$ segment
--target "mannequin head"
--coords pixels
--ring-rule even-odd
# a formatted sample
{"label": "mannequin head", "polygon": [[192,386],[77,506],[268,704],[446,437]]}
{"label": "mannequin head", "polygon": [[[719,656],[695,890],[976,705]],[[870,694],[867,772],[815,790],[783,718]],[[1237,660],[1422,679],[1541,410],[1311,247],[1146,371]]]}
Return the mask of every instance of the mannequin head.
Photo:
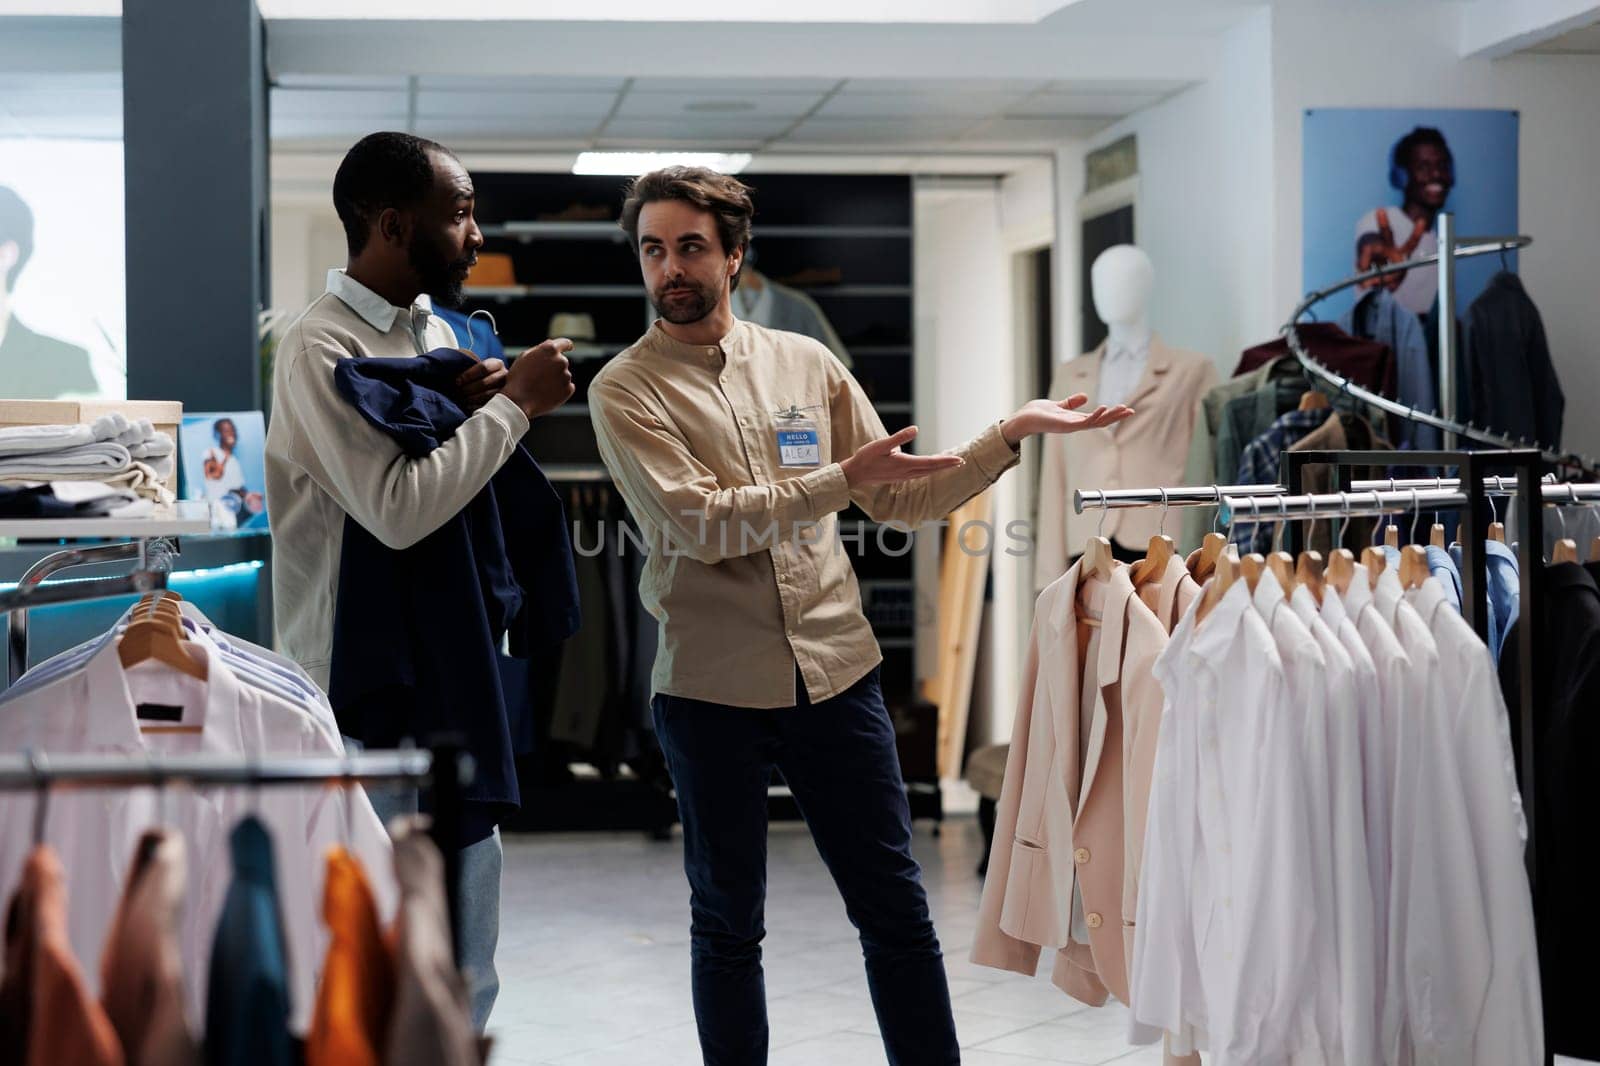
{"label": "mannequin head", "polygon": [[1154,269],[1149,257],[1140,249],[1132,245],[1116,245],[1097,256],[1091,268],[1091,286],[1094,305],[1101,320],[1111,327],[1135,327],[1144,324],[1154,280]]}

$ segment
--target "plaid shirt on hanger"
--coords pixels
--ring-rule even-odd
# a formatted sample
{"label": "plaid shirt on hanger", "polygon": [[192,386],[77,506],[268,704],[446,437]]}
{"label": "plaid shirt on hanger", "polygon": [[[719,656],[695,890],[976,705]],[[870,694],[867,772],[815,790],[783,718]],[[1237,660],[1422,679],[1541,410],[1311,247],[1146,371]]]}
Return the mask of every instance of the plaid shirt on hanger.
{"label": "plaid shirt on hanger", "polygon": [[[1278,480],[1281,454],[1337,414],[1327,408],[1309,410],[1291,410],[1280,416],[1265,433],[1249,442],[1242,453],[1237,474],[1236,484],[1276,484]],[[1253,552],[1265,554],[1271,550],[1275,524],[1270,521],[1272,502],[1264,499],[1261,506],[1262,523],[1256,524],[1248,511],[1237,514],[1230,535],[1231,542],[1237,546],[1241,555]]]}

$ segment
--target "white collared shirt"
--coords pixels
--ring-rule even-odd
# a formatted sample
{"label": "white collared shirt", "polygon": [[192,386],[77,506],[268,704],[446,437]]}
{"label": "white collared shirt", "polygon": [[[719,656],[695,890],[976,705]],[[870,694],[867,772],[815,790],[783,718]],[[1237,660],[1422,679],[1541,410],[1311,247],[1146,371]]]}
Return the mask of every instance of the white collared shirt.
{"label": "white collared shirt", "polygon": [[1133,1040],[1148,1044],[1168,1032],[1174,1054],[1209,1047],[1215,1064],[1267,1061],[1290,1051],[1309,976],[1305,962],[1312,949],[1311,863],[1296,713],[1273,636],[1251,604],[1250,590],[1240,580],[1225,593],[1202,624],[1197,624],[1198,599],[1179,624],[1154,670],[1166,693],[1157,745],[1132,965]]}
{"label": "white collared shirt", "polygon": [[1284,712],[1290,716],[1299,745],[1300,789],[1306,805],[1305,829],[1311,864],[1311,881],[1305,886],[1315,917],[1311,930],[1311,949],[1301,962],[1308,985],[1302,1000],[1307,1010],[1294,1022],[1297,1027],[1286,1051],[1331,1053],[1339,1044],[1339,971],[1336,938],[1335,843],[1333,832],[1331,762],[1328,740],[1329,703],[1337,679],[1319,642],[1290,605],[1277,576],[1270,570],[1262,571],[1252,598],[1256,609],[1269,626],[1283,664],[1291,698]]}
{"label": "white collared shirt", "polygon": [[[309,1024],[318,974],[328,937],[320,921],[324,850],[347,839],[366,867],[382,918],[391,918],[397,898],[388,838],[364,793],[355,789],[347,797],[321,788],[215,789],[197,792],[173,788],[64,793],[50,796],[44,838],[58,853],[69,878],[68,934],[92,992],[99,988],[100,956],[137,841],[146,829],[162,824],[183,835],[191,854],[181,939],[191,1023],[203,1019],[212,939],[230,881],[229,833],[243,815],[256,813],[273,833],[278,895],[290,964],[291,1028],[303,1033]],[[240,681],[205,633],[191,632],[190,638],[207,660],[206,682],[151,662],[123,671],[114,641],[107,641],[81,667],[7,702],[0,720],[0,752],[123,754],[137,761],[148,754],[325,755],[332,753],[325,729],[302,708]],[[11,892],[29,849],[36,799],[31,793],[0,794],[0,823],[12,828],[0,838],[0,891]],[[181,724],[202,726],[200,733],[144,733],[135,708],[143,702],[183,707]]]}
{"label": "white collared shirt", "polygon": [[1149,342],[1148,337],[1143,345],[1130,345],[1107,340],[1101,363],[1098,395],[1092,398],[1092,405],[1112,406],[1124,403],[1134,392],[1145,371],[1149,358]]}
{"label": "white collared shirt", "polygon": [[427,331],[434,312],[429,294],[419,294],[409,308],[402,309],[392,304],[385,298],[349,276],[345,270],[336,268],[328,270],[326,292],[337,297],[368,324],[381,333],[388,333],[397,318],[404,314],[407,319],[407,328],[418,355],[440,345],[429,340]]}
{"label": "white collared shirt", "polygon": [[[1325,591],[1320,615],[1330,630],[1337,635],[1352,662],[1360,748],[1360,778],[1362,782],[1366,845],[1365,849],[1373,909],[1374,972],[1369,997],[1376,1017],[1381,1017],[1387,938],[1391,802],[1386,758],[1385,715],[1388,709],[1376,659],[1364,640],[1345,599],[1331,584]],[[1403,654],[1391,632],[1384,657],[1386,684],[1397,694],[1404,668]],[[1358,565],[1350,587],[1352,593],[1367,586],[1366,570]]]}
{"label": "white collared shirt", "polygon": [[[1467,909],[1471,894],[1454,893],[1439,899],[1440,916],[1450,923],[1441,933],[1449,939],[1469,941],[1471,949],[1455,956],[1483,967],[1470,981],[1462,974],[1459,985],[1481,996],[1481,1014],[1475,1018],[1469,1057],[1449,1060],[1475,1064],[1539,1063],[1543,1042],[1540,983],[1531,896],[1523,862],[1527,833],[1516,777],[1506,709],[1490,651],[1451,603],[1439,578],[1431,577],[1405,596],[1437,640],[1440,665],[1438,688],[1441,727],[1436,736],[1456,763],[1460,794],[1450,800],[1453,814],[1463,815],[1473,848],[1470,853],[1441,856],[1454,864],[1439,873],[1447,886],[1474,880],[1483,906],[1480,914]],[[1419,1035],[1419,1060],[1425,1045]]]}
{"label": "white collared shirt", "polygon": [[[1374,888],[1369,869],[1359,700],[1377,701],[1375,677],[1368,676],[1365,686],[1358,687],[1357,668],[1351,654],[1325,621],[1315,597],[1305,585],[1299,585],[1289,599],[1296,617],[1307,627],[1321,649],[1327,665],[1326,749],[1328,760],[1329,804],[1334,920],[1330,927],[1337,952],[1339,1038],[1346,1063],[1378,1062],[1378,1001],[1374,995],[1377,974]],[[1365,657],[1368,672],[1372,670],[1370,657]]]}

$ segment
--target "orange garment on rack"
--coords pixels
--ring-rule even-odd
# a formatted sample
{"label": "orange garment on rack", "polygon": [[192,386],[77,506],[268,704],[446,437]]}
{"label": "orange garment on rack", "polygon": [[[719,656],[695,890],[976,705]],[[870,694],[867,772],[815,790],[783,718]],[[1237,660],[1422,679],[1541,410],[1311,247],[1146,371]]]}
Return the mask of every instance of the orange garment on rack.
{"label": "orange garment on rack", "polygon": [[124,1058],[116,1033],[103,1010],[90,994],[71,949],[67,928],[67,902],[63,871],[57,856],[48,846],[38,846],[24,864],[19,888],[7,909],[5,931],[5,973],[0,985],[0,1064],[34,1066],[123,1066]]}
{"label": "orange garment on rack", "polygon": [[359,862],[340,846],[328,850],[323,916],[330,933],[330,944],[324,964],[305,1050],[305,1066],[380,1066],[384,1061],[383,1050],[395,998],[395,967],[392,951],[383,934],[372,892]]}
{"label": "orange garment on rack", "polygon": [[128,1066],[199,1066],[201,1050],[186,1020],[179,918],[188,871],[183,837],[162,831],[148,831],[140,838],[101,960],[101,982],[103,1007],[122,1044]]}

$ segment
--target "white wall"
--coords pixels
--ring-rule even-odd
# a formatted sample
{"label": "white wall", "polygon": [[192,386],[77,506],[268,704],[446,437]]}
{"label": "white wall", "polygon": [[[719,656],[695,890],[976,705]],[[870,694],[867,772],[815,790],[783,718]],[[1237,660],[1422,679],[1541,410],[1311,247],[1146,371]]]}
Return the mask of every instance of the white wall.
{"label": "white wall", "polygon": [[[1230,374],[1242,348],[1270,337],[1291,308],[1274,304],[1265,279],[1271,267],[1273,131],[1271,14],[1263,9],[1223,34],[1215,75],[1207,81],[1114,125],[1091,140],[1095,149],[1134,133],[1139,152],[1139,191],[1135,214],[1137,238],[1156,264],[1157,282],[1151,312],[1152,325],[1168,343],[1212,356],[1223,374]],[[1057,289],[1070,304],[1076,334],[1077,288],[1065,289],[1065,276]],[[1077,227],[1075,198],[1064,202],[1063,227]]]}
{"label": "white wall", "polygon": [[1463,4],[1432,3],[1384,4],[1383,33],[1374,33],[1370,9],[1278,7],[1272,20],[1274,174],[1277,199],[1273,247],[1272,306],[1286,314],[1301,294],[1302,114],[1307,107],[1401,107],[1509,108],[1521,111],[1519,229],[1534,238],[1535,246],[1520,256],[1519,271],[1540,310],[1567,401],[1563,446],[1589,455],[1600,453],[1600,422],[1588,413],[1600,390],[1600,360],[1596,359],[1600,317],[1595,277],[1600,268],[1600,203],[1596,175],[1600,173],[1600,56],[1520,55],[1498,60],[1460,57],[1457,19],[1463,18]]}
{"label": "white wall", "polygon": [[[917,450],[926,453],[960,445],[1018,407],[1011,322],[1011,250],[1006,241],[1001,187],[995,182],[919,182],[915,198],[916,408],[920,433]],[[1023,560],[1004,553],[1006,523],[1023,517],[1020,488],[1014,475],[1000,479],[994,490],[998,550],[992,555],[994,598],[986,615],[990,669],[982,672],[972,697],[973,736],[979,744],[1007,738],[1016,696],[1020,640],[1016,593]],[[929,536],[919,551],[919,598],[923,607],[937,603],[937,550]],[[919,665],[928,674],[936,663],[936,617],[919,610]]]}

